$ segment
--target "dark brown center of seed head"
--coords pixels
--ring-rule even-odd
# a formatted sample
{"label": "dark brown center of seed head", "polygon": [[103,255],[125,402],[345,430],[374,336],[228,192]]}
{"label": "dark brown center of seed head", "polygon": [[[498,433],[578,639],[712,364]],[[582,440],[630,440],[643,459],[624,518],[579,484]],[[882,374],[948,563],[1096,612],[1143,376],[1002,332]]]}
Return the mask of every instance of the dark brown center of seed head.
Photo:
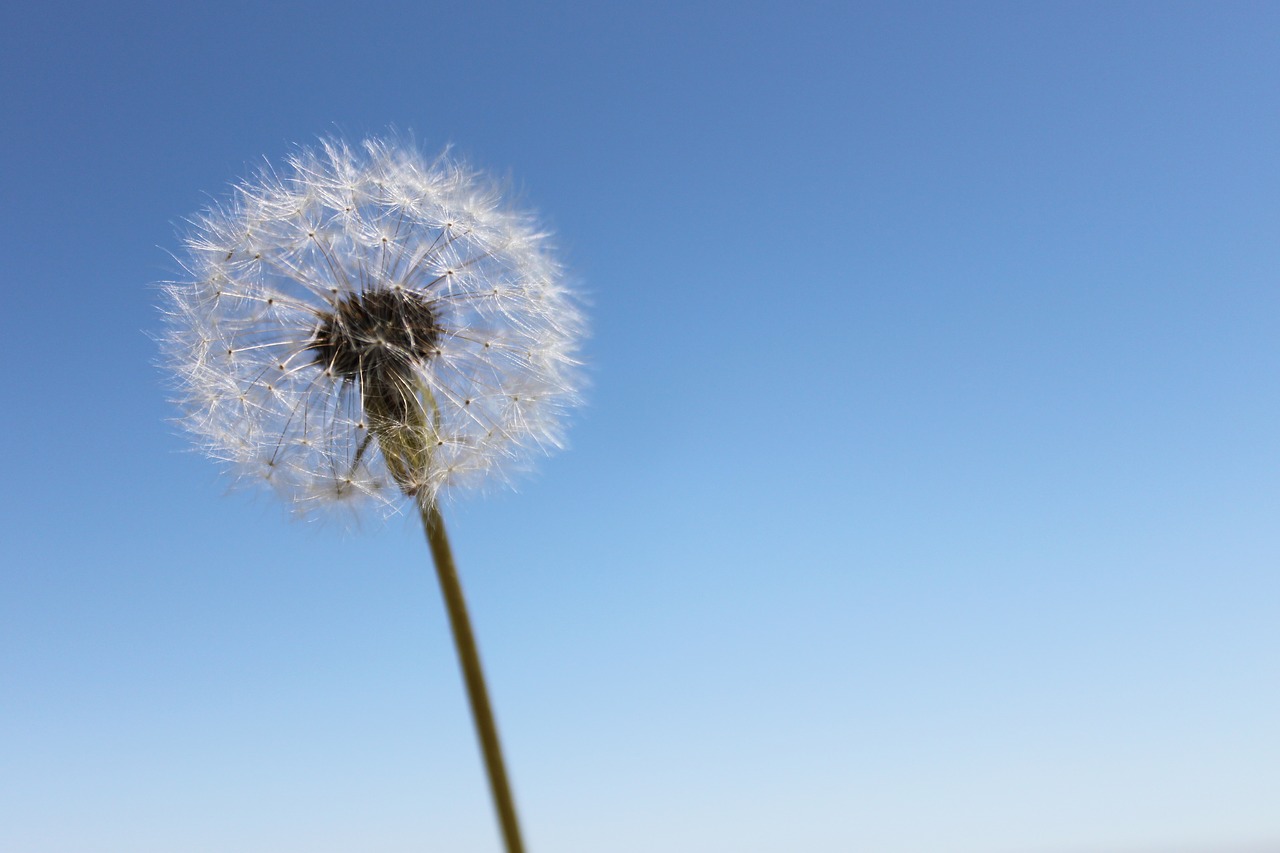
{"label": "dark brown center of seed head", "polygon": [[339,300],[332,311],[324,314],[308,348],[315,352],[315,363],[348,380],[360,379],[364,383],[377,379],[406,376],[414,364],[421,364],[437,353],[443,330],[430,301],[419,294],[399,289],[376,289],[346,296]]}

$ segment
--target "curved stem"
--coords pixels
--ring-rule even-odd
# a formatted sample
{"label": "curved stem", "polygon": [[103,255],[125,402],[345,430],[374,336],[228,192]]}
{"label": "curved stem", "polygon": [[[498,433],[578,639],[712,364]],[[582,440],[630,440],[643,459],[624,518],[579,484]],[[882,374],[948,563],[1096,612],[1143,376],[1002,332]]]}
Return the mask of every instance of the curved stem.
{"label": "curved stem", "polygon": [[496,726],[465,601],[442,518],[435,503],[419,501],[421,514],[445,602],[497,813],[508,853],[523,853],[524,849],[519,830],[514,801],[506,773]]}

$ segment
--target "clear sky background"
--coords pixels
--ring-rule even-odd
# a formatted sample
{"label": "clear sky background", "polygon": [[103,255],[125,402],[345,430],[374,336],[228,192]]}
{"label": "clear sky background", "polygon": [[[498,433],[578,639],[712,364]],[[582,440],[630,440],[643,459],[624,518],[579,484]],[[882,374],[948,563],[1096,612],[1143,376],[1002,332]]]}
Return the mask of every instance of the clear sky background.
{"label": "clear sky background", "polygon": [[512,181],[554,228],[565,259],[591,300],[593,387],[563,452],[510,492],[447,507],[532,852],[537,853],[1193,853],[1280,850],[1280,6],[1260,3],[867,4],[821,3],[320,3],[14,4],[0,14],[0,159],[4,481],[0,505],[0,850],[18,853],[380,853],[497,851],[497,832],[426,547],[413,517],[368,522],[362,531],[290,521],[272,498],[233,493],[173,427],[155,347],[157,282],[175,276],[182,221],[261,163],[326,134],[413,133],[428,153],[445,146]]}

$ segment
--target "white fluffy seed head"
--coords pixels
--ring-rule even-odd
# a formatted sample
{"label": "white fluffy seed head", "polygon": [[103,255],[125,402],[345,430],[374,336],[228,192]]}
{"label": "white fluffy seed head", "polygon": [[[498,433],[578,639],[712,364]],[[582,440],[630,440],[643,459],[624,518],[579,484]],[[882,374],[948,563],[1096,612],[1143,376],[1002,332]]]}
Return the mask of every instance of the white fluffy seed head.
{"label": "white fluffy seed head", "polygon": [[576,353],[583,330],[582,315],[541,232],[528,215],[504,206],[494,183],[447,157],[431,160],[395,142],[370,138],[356,149],[336,139],[299,152],[279,171],[269,169],[237,187],[229,201],[198,216],[186,240],[188,280],[164,284],[168,325],[162,346],[177,381],[183,423],[212,457],[224,461],[241,479],[267,482],[301,514],[334,505],[395,507],[406,494],[420,501],[507,477],[538,454],[561,446],[565,411],[576,402],[581,379]]}

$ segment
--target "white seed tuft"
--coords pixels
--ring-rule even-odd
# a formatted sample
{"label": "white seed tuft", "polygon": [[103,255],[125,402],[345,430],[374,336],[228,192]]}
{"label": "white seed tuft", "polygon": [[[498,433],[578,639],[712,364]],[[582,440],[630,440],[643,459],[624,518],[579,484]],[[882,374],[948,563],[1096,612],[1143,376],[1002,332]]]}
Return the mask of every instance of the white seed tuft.
{"label": "white seed tuft", "polygon": [[[496,478],[504,481],[539,453],[561,446],[566,410],[576,403],[582,380],[576,355],[583,328],[582,315],[541,232],[527,214],[505,207],[492,181],[443,156],[433,161],[393,142],[371,138],[356,148],[334,139],[296,153],[282,171],[269,169],[236,187],[232,199],[199,215],[185,239],[189,280],[164,284],[168,328],[163,343],[167,362],[177,381],[183,423],[206,451],[246,481],[265,482],[302,514],[328,506],[397,505],[407,492],[421,502]],[[385,424],[377,442],[369,441],[369,410],[388,411],[385,387],[378,401],[365,396],[373,368],[327,358],[321,328],[359,342],[361,357],[388,352],[391,379],[430,413],[403,428],[430,432],[430,451],[387,461],[384,451]],[[435,325],[372,331],[371,321],[341,307],[384,291],[425,308]]]}

